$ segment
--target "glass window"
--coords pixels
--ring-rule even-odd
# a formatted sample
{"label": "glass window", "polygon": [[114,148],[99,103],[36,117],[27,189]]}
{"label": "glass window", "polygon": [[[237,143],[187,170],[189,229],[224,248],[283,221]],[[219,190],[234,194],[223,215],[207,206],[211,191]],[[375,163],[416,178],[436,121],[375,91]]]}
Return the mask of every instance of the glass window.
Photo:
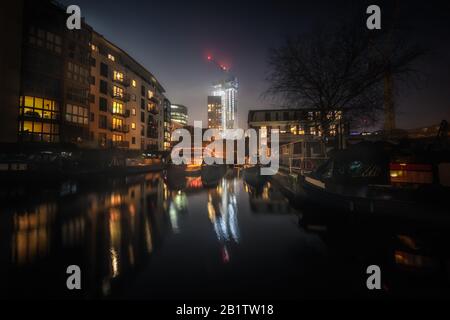
{"label": "glass window", "polygon": [[113,113],[118,114],[122,114],[123,112],[123,104],[115,101],[113,101]]}
{"label": "glass window", "polygon": [[108,65],[104,64],[106,63],[101,63],[100,66],[100,72],[101,76],[106,77],[108,77]]}
{"label": "glass window", "polygon": [[99,100],[99,110],[102,111],[106,112],[107,110],[107,99],[103,98],[100,97]]}
{"label": "glass window", "polygon": [[41,108],[43,108],[43,99],[41,98],[35,98],[35,108],[43,109]]}
{"label": "glass window", "polygon": [[27,132],[26,131],[32,132],[33,130],[33,122],[29,121],[25,121],[23,124],[23,131]]}
{"label": "glass window", "polygon": [[122,88],[115,86],[113,88],[113,93],[115,97],[118,97],[123,98],[124,94],[124,90]]}
{"label": "glass window", "polygon": [[113,128],[116,129],[121,129],[123,125],[123,120],[118,118],[113,118]]}
{"label": "glass window", "polygon": [[106,129],[107,127],[107,117],[102,115],[100,115],[99,118],[99,128],[102,129]]}
{"label": "glass window", "polygon": [[26,96],[25,99],[25,103],[24,105],[28,107],[32,107],[34,106],[33,97]]}
{"label": "glass window", "polygon": [[118,71],[114,71],[114,80],[121,81],[125,80],[124,79],[124,74]]}
{"label": "glass window", "polygon": [[83,107],[75,105],[67,104],[66,107],[66,113],[65,118],[67,122],[70,122],[75,124],[86,125],[88,124],[88,108]]}
{"label": "glass window", "polygon": [[107,82],[102,80],[100,82],[100,93],[105,94],[109,93],[108,92],[108,89]]}

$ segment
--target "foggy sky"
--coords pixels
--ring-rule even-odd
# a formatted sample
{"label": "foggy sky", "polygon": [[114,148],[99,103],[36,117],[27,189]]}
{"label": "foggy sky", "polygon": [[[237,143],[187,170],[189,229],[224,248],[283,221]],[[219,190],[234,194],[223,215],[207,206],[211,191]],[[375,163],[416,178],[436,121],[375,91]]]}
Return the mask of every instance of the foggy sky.
{"label": "foggy sky", "polygon": [[[65,0],[61,3],[79,5],[86,20],[94,29],[127,52],[155,75],[165,88],[167,97],[174,103],[186,105],[189,110],[189,121],[202,120],[206,124],[206,99],[210,85],[223,77],[222,73],[206,59],[207,54],[212,54],[221,62],[232,68],[232,74],[238,77],[240,86],[238,97],[238,120],[241,127],[246,128],[248,109],[276,107],[269,101],[260,96],[267,86],[264,79],[268,70],[266,62],[269,48],[279,46],[287,36],[301,34],[342,14],[344,1],[326,1],[322,0],[308,1],[167,1],[109,0]],[[429,54],[418,64],[423,74],[419,87],[411,86],[402,89],[397,101],[398,109],[398,127],[411,128],[439,123],[444,118],[450,121],[450,6],[444,2],[426,1],[411,1],[401,0],[400,5],[401,14],[414,22],[411,28],[414,37],[429,49]]]}

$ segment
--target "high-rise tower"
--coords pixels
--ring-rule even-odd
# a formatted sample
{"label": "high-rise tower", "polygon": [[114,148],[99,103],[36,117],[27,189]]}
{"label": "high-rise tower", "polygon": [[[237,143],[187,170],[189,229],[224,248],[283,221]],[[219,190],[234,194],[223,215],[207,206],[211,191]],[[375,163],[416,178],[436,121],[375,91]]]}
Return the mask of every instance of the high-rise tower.
{"label": "high-rise tower", "polygon": [[[221,123],[221,129],[232,129],[237,127],[237,104],[238,82],[237,78],[233,76],[233,78],[226,80],[217,83],[212,86],[212,91],[210,96],[216,97],[220,97],[222,112],[214,112],[212,115],[216,117],[220,116],[220,119],[216,119],[208,118],[208,123]],[[215,106],[217,109],[218,102],[219,101],[215,101]],[[210,108],[211,103],[208,102],[208,111]],[[212,101],[211,99],[208,100]]]}

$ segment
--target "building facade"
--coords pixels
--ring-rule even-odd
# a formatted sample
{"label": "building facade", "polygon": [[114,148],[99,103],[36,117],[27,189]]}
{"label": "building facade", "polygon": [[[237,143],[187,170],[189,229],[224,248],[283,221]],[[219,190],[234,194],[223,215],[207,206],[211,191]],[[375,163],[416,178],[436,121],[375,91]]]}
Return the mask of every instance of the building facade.
{"label": "building facade", "polygon": [[222,104],[222,100],[220,96],[208,96],[207,100],[208,110],[208,128],[211,129],[216,129],[223,130],[223,125],[222,114],[223,108]]}
{"label": "building facade", "polygon": [[172,104],[171,107],[171,117],[172,129],[174,130],[178,128],[182,128],[188,125],[188,110],[186,106],[178,104]]}
{"label": "building facade", "polygon": [[96,32],[83,19],[81,30],[69,30],[66,26],[67,14],[65,8],[52,1],[38,1],[24,0],[17,3],[14,8],[9,8],[12,17],[17,18],[8,31],[11,41],[11,55],[2,48],[2,62],[2,66],[11,64],[5,72],[11,80],[10,84],[4,86],[4,117],[0,118],[0,127],[2,131],[0,142],[39,143],[66,143],[88,148],[120,148],[140,150],[163,150],[165,146],[164,117],[164,89],[152,74],[124,51]]}
{"label": "building facade", "polygon": [[167,98],[165,99],[164,100],[164,113],[163,120],[164,142],[164,146],[163,150],[168,151],[171,147],[171,134],[172,130],[171,123],[171,103]]}
{"label": "building facade", "polygon": [[89,85],[89,64],[90,58],[89,45],[92,29],[83,22],[81,30],[71,31],[65,27],[66,15],[64,9],[50,2],[24,1],[20,86],[20,98],[18,102],[18,142],[69,143],[82,143],[88,139]]}
{"label": "building facade", "polygon": [[24,4],[22,0],[15,1],[4,1],[0,3],[0,35],[6,45],[0,46],[0,71],[2,75],[0,78],[0,103],[2,110],[2,115],[0,119],[0,138],[2,142],[11,143],[17,142],[18,138],[18,118],[19,112],[18,103],[20,95],[20,91],[22,55],[22,44]]}
{"label": "building facade", "polygon": [[322,116],[321,112],[314,109],[273,109],[271,110],[250,110],[248,116],[248,127],[254,129],[262,131],[262,134],[270,135],[270,130],[275,129],[279,129],[280,145],[293,142],[305,135],[335,137],[338,133],[341,125],[342,111],[329,111],[326,115]]}
{"label": "building facade", "polygon": [[[238,81],[236,77],[217,83],[212,86],[211,95],[209,96],[215,96],[220,98],[222,108],[221,115],[221,128],[226,129],[232,129],[237,128],[237,107]],[[209,102],[208,104],[208,113],[209,111]]]}
{"label": "building facade", "polygon": [[94,31],[91,46],[92,55],[91,64],[91,96],[90,133],[91,141],[95,147],[116,147],[143,150],[163,150],[164,146],[163,118],[164,112],[164,90],[154,76],[131,57],[124,51]]}

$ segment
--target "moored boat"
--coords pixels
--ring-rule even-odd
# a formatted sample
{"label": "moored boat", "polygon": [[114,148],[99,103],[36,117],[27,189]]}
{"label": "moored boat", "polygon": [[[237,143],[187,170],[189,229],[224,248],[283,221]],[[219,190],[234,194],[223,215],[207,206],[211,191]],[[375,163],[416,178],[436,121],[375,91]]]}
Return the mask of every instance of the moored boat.
{"label": "moored boat", "polygon": [[414,219],[427,219],[450,222],[448,211],[447,197],[450,193],[448,186],[443,178],[448,174],[448,159],[445,155],[424,157],[419,154],[405,162],[400,155],[402,151],[383,144],[361,144],[350,149],[339,151],[333,154],[328,161],[312,173],[300,177],[300,183],[304,193],[303,203],[327,208],[339,212],[347,212],[363,214],[395,216]]}
{"label": "moored boat", "polygon": [[268,180],[268,176],[262,175],[261,172],[261,166],[259,165],[254,165],[243,169],[242,174],[244,181],[253,187],[258,188],[262,187],[267,181]]}

